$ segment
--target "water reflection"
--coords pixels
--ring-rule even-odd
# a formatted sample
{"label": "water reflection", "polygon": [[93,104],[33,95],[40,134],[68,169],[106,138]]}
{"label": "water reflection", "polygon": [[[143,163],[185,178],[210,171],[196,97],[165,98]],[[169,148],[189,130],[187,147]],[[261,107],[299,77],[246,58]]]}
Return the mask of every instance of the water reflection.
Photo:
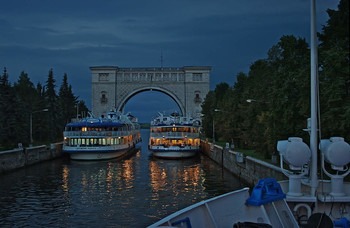
{"label": "water reflection", "polygon": [[192,204],[219,194],[234,190],[242,187],[238,180],[207,158],[199,156],[194,158],[182,160],[170,160],[154,159],[147,147],[148,131],[142,131],[143,145],[130,156],[125,158],[106,161],[87,162],[71,161],[67,159],[59,159],[43,163],[0,176],[0,181],[2,185],[0,189],[0,212],[1,216],[0,227],[44,226],[57,227],[67,226],[72,227],[128,227],[132,226],[143,227],[152,223],[167,215]]}
{"label": "water reflection", "polygon": [[173,189],[176,194],[184,186],[195,186],[199,184],[200,174],[200,159],[196,159],[184,160],[167,160],[151,159],[149,163],[150,183],[152,187],[153,191],[157,192],[169,187],[170,185]]}

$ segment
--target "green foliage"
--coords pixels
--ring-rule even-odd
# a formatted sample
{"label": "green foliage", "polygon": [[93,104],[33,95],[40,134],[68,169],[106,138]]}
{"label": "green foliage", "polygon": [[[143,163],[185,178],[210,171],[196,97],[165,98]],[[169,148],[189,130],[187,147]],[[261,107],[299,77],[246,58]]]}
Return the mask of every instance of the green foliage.
{"label": "green foliage", "polygon": [[350,128],[350,82],[349,61],[350,57],[349,52],[349,0],[341,0],[338,6],[339,10],[327,10],[330,18],[325,26],[323,26],[323,33],[319,35],[321,43],[319,51],[320,53],[320,64],[321,68],[320,77],[321,117],[322,117],[321,122],[322,132],[325,137],[338,136],[344,136],[349,143],[350,137],[349,132]]}
{"label": "green foliage", "polygon": [[[310,116],[310,50],[305,38],[297,38],[291,35],[280,37],[279,42],[268,51],[267,58],[255,61],[250,67],[248,74],[238,73],[236,82],[233,86],[229,86],[225,83],[218,84],[214,91],[209,92],[202,105],[203,121],[203,131],[206,137],[212,138],[213,123],[215,123],[215,139],[221,139],[227,142],[233,142],[237,148],[251,149],[266,158],[276,151],[277,141],[286,139],[291,136],[302,137],[305,142],[309,142],[309,135],[303,130],[307,124],[307,120]],[[334,136],[343,136],[346,141],[350,142],[350,85],[349,62],[349,0],[340,0],[339,10],[327,10],[330,18],[323,28],[323,33],[319,34],[320,40],[319,56],[320,70],[319,74],[320,86],[321,122],[322,138],[328,138]],[[251,99],[255,101],[247,104],[247,99]],[[214,113],[215,109],[222,110]]]}
{"label": "green foliage", "polygon": [[68,123],[69,123],[76,113],[76,107],[78,103],[77,101],[77,97],[73,94],[71,85],[68,84],[67,79],[67,74],[64,74],[62,84],[59,90],[58,102],[60,106],[59,114],[60,122],[63,125],[59,128],[61,129]]}
{"label": "green foliage", "polygon": [[5,67],[3,73],[0,79],[0,144],[6,147],[12,142],[16,142],[18,138],[22,140],[24,139],[24,132],[22,127],[17,124],[19,120],[23,120],[22,103],[17,99],[16,93],[14,89],[11,85],[8,80],[8,75]]}
{"label": "green foliage", "polygon": [[[5,67],[0,79],[0,148],[5,149],[16,147],[19,142],[25,146],[30,143],[30,116],[32,116],[32,132],[34,143],[38,141],[45,142],[54,142],[62,140],[62,133],[65,125],[76,113],[79,110],[87,114],[88,110],[84,101],[78,101],[76,96],[73,94],[71,85],[68,84],[68,78],[65,73],[62,84],[57,95],[55,88],[56,87],[52,68],[50,71],[44,87],[39,82],[35,88],[27,73],[21,72],[18,80],[13,86],[9,83],[6,69]],[[42,111],[47,109],[49,111]]]}

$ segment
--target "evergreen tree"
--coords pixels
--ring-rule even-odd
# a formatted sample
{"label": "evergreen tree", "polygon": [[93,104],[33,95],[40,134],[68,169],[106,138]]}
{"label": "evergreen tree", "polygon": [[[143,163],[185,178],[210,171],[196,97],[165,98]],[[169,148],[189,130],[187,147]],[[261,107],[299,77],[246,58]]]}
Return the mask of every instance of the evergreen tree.
{"label": "evergreen tree", "polygon": [[59,94],[58,98],[60,107],[60,117],[61,129],[63,130],[65,125],[69,122],[74,115],[76,110],[77,102],[77,97],[74,96],[71,85],[68,84],[67,79],[67,74],[64,74],[62,84],[59,90]]}
{"label": "evergreen tree", "polygon": [[[28,78],[28,74],[22,71],[17,82],[14,83],[14,89],[18,100],[18,104],[23,110],[22,114],[23,118],[17,119],[18,123],[17,124],[22,127],[23,131],[22,132],[26,134],[21,136],[27,138],[30,136],[30,116],[33,111],[37,110],[37,104],[38,96],[35,88],[33,83],[31,82],[29,76]],[[36,124],[40,118],[38,118],[40,114],[36,114],[32,117],[33,129],[32,127],[33,133],[33,137],[35,134]],[[18,136],[20,138],[21,138],[19,134]]]}
{"label": "evergreen tree", "polygon": [[[32,118],[38,122],[38,124],[35,124],[35,128],[33,128],[33,137],[34,137],[40,141],[40,142],[49,140],[48,136],[50,130],[48,126],[49,126],[49,113],[47,112],[37,112],[34,117]],[[39,110],[48,109],[48,107],[45,98],[45,87],[42,86],[41,83],[37,83],[36,89],[36,93],[38,97],[36,108],[36,110]]]}
{"label": "evergreen tree", "polygon": [[58,110],[57,95],[55,89],[56,85],[55,84],[55,80],[53,76],[53,71],[51,68],[49,71],[48,78],[46,82],[44,95],[47,106],[49,110],[48,111],[48,129],[49,127],[48,138],[49,140],[53,141],[57,140],[59,134],[60,127],[58,115]]}
{"label": "evergreen tree", "polygon": [[88,116],[89,110],[86,105],[84,101],[83,100],[79,100],[77,106],[78,106],[77,110],[79,111],[81,117],[85,117]]}
{"label": "evergreen tree", "polygon": [[[8,75],[5,67],[3,73],[0,79],[0,144],[5,146],[7,148],[17,146],[17,143],[26,143],[29,141],[29,137],[25,137],[25,133],[29,132],[23,129],[23,124],[21,123],[23,119],[23,111],[20,104],[19,100],[17,99],[15,91],[8,80]],[[29,134],[26,135],[29,136]]]}

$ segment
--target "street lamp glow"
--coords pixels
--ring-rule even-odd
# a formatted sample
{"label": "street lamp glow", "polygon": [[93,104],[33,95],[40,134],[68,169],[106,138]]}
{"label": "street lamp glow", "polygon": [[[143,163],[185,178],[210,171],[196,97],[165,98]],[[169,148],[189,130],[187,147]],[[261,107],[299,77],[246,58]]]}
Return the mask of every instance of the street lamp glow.
{"label": "street lamp glow", "polygon": [[256,102],[256,100],[254,99],[247,99],[246,101],[249,103]]}

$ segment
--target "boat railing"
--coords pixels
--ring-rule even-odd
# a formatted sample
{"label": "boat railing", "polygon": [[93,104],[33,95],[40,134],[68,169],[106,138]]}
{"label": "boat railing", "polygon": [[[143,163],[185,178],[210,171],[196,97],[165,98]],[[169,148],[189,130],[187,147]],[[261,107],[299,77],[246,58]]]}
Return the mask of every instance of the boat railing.
{"label": "boat railing", "polygon": [[135,130],[135,131],[96,131],[65,131],[64,133],[64,137],[84,136],[88,136],[89,137],[93,136],[98,137],[121,137],[126,136],[140,132]]}
{"label": "boat railing", "polygon": [[197,138],[199,137],[199,133],[183,132],[151,132],[150,135],[150,137],[159,138],[166,137],[183,138]]}

